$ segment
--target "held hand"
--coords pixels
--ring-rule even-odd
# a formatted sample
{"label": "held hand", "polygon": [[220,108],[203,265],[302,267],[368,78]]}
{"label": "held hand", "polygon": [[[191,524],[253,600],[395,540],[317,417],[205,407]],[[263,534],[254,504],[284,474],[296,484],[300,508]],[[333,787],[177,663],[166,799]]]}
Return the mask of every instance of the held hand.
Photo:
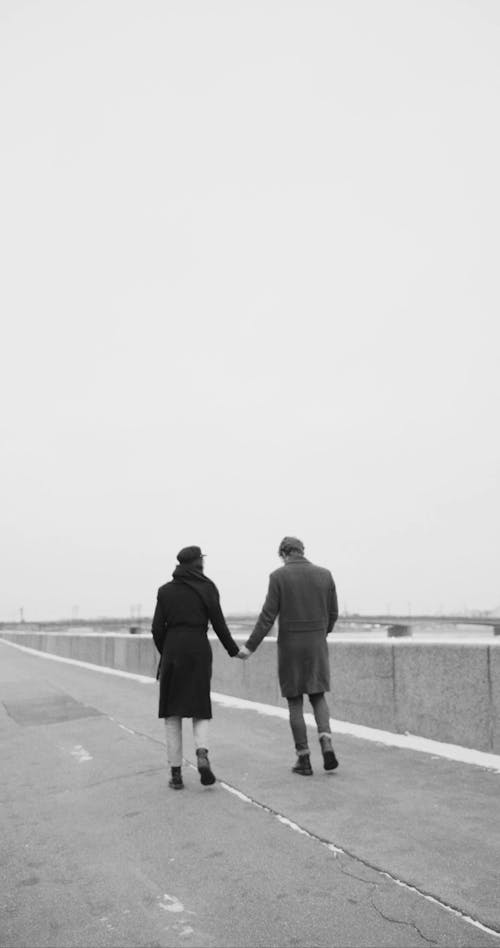
{"label": "held hand", "polygon": [[251,653],[245,646],[242,646],[239,651],[237,655],[238,658],[242,660],[247,660]]}

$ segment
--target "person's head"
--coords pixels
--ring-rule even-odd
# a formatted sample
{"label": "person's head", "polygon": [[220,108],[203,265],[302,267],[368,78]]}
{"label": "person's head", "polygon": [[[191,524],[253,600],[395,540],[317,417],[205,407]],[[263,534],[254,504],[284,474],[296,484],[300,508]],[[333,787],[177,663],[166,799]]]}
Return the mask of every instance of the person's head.
{"label": "person's head", "polygon": [[200,546],[189,546],[181,549],[177,555],[177,559],[180,565],[185,565],[192,569],[195,569],[199,571],[203,571],[204,559]]}
{"label": "person's head", "polygon": [[303,555],[305,550],[304,545],[301,540],[295,537],[286,536],[281,542],[279,546],[278,555],[285,561],[289,557],[295,554]]}

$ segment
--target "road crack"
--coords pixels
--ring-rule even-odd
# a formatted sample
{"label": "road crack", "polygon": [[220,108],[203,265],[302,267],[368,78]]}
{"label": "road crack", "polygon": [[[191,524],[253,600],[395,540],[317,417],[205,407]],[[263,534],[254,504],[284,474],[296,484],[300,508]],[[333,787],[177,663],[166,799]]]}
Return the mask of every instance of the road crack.
{"label": "road crack", "polygon": [[[394,883],[407,891],[411,892],[426,900],[435,904],[464,921],[498,938],[500,937],[500,930],[487,925],[468,915],[463,910],[446,902],[437,896],[400,879],[396,875],[364,858],[337,845],[331,841],[308,830],[286,817],[278,811],[250,796],[236,787],[219,779],[218,784],[223,788],[246,802],[269,814],[286,826],[326,847],[335,857],[344,856],[361,866]],[[160,745],[164,746],[162,741],[146,733],[133,729],[134,735]],[[381,883],[377,882],[371,883],[341,869],[345,875],[350,875],[369,885],[377,887]],[[422,935],[417,926],[413,924],[414,928],[422,938],[430,944],[437,944]],[[196,770],[196,765],[187,759],[183,757],[185,764]],[[122,723],[109,715],[107,716],[117,723]],[[412,923],[399,922],[408,925]]]}
{"label": "road crack", "polygon": [[376,889],[380,884],[380,882],[371,880],[365,879],[354,874],[344,869],[339,861],[338,867],[343,874],[351,878],[359,881]]}
{"label": "road crack", "polygon": [[415,929],[420,937],[429,944],[438,944],[438,942],[425,936],[414,922],[409,922],[391,917],[384,914],[373,901],[371,898],[371,904],[375,911],[385,920],[391,923],[407,926]]}

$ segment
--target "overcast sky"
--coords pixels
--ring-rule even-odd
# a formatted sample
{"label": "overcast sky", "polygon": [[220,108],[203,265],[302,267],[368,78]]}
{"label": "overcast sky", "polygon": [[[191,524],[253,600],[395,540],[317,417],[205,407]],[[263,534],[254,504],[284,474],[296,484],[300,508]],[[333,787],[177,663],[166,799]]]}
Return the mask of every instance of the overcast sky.
{"label": "overcast sky", "polygon": [[299,535],[311,560],[332,569],[342,611],[495,609],[500,603],[499,271],[500,249],[500,4],[494,0],[45,0],[0,0],[1,354],[1,619],[27,619],[130,614],[131,606],[151,615],[158,585],[169,579],[180,546],[199,543],[207,554],[206,571],[218,585],[225,611],[259,611],[283,534]]}

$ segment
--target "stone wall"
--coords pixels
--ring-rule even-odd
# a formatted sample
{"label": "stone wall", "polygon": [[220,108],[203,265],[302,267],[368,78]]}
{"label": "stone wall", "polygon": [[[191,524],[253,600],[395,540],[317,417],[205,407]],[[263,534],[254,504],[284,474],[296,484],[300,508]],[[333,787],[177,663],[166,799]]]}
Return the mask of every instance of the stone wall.
{"label": "stone wall", "polygon": [[[500,642],[470,644],[418,643],[409,639],[395,639],[385,642],[359,642],[329,641],[332,686],[328,701],[333,718],[400,733],[404,732],[493,753],[500,753]],[[3,638],[31,648],[87,662],[155,677],[158,657],[150,637],[121,634],[84,634],[31,632],[21,633],[4,631],[0,633]],[[255,654],[245,662],[229,658],[215,637],[212,645],[214,656],[212,691],[286,707],[286,702],[280,695],[276,667],[276,641],[264,640]]]}

